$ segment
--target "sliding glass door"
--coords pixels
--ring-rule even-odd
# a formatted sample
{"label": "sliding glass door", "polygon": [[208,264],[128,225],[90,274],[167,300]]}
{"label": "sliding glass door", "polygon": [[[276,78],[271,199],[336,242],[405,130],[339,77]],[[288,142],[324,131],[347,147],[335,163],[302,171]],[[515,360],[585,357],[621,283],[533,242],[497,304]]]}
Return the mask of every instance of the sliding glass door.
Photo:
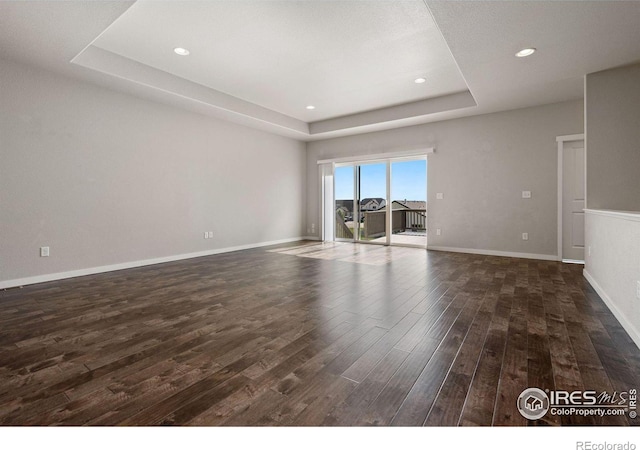
{"label": "sliding glass door", "polygon": [[358,231],[358,224],[355,218],[357,214],[355,207],[355,190],[356,186],[355,181],[355,172],[356,166],[352,165],[336,166],[334,172],[334,186],[335,200],[334,204],[335,220],[335,239],[339,241],[344,240],[353,241]]}
{"label": "sliding glass door", "polygon": [[391,197],[392,225],[391,244],[412,245],[426,247],[427,241],[426,227],[427,221],[427,159],[412,160],[391,162]]}
{"label": "sliding glass door", "polygon": [[357,196],[359,208],[359,214],[360,232],[356,235],[357,240],[380,244],[387,244],[387,235],[386,216],[387,210],[386,205],[388,196],[387,187],[387,163],[374,163],[370,164],[357,165]]}
{"label": "sliding glass door", "polygon": [[387,245],[404,245],[426,247],[426,157],[416,159],[390,159],[372,162],[358,162],[336,165],[334,169],[334,194],[335,238],[337,240]]}

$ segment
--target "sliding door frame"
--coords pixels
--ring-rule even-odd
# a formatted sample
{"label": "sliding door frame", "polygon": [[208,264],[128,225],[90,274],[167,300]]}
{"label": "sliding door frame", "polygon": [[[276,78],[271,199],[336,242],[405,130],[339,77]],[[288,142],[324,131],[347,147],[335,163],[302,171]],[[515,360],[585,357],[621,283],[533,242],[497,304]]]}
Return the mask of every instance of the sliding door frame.
{"label": "sliding door frame", "polygon": [[351,167],[353,172],[353,180],[354,180],[352,193],[353,199],[353,212],[354,214],[358,207],[357,190],[358,180],[357,165],[348,164],[332,163],[333,185],[333,190],[332,213],[333,217],[332,222],[334,229],[333,235],[336,242],[354,242],[356,239],[356,233],[359,233],[359,223],[354,221],[355,225],[353,233],[353,238],[350,239],[346,238],[338,238],[336,230],[336,189],[336,168],[341,167]]}
{"label": "sliding door frame", "polygon": [[357,201],[357,206],[358,218],[356,228],[357,232],[354,232],[354,242],[376,245],[382,245],[384,246],[389,245],[389,238],[387,222],[388,212],[388,207],[385,211],[385,238],[384,242],[368,241],[361,239],[361,234],[362,222],[360,220],[361,209],[360,211],[361,191],[361,169],[363,165],[385,164],[385,203],[388,204],[389,191],[388,174],[388,162],[381,160],[377,160],[373,161],[363,161],[354,164],[356,176],[355,179],[355,188],[356,202],[354,202],[354,211],[356,208],[355,204]]}
{"label": "sliding door frame", "polygon": [[[338,238],[334,228],[334,241],[343,242],[350,242],[377,245],[422,248],[426,249],[427,245],[420,245],[392,243],[392,235],[393,219],[391,183],[392,181],[392,163],[396,162],[420,160],[428,161],[428,154],[433,153],[434,148],[429,148],[414,154],[407,154],[403,155],[391,154],[372,155],[370,158],[343,158],[332,160],[328,160],[318,161],[318,164],[325,164],[330,162],[332,164],[333,186],[333,205],[332,209],[333,219],[333,226],[336,227],[335,188],[336,178],[335,173],[337,167],[352,167],[354,172],[353,201],[353,216],[359,220],[354,220],[353,239]],[[367,164],[379,164],[384,163],[386,167],[386,193],[385,200],[386,204],[385,217],[385,236],[386,238],[384,242],[373,242],[360,240],[360,191],[359,187],[360,179],[360,166]],[[425,184],[425,198],[428,198],[428,183]]]}

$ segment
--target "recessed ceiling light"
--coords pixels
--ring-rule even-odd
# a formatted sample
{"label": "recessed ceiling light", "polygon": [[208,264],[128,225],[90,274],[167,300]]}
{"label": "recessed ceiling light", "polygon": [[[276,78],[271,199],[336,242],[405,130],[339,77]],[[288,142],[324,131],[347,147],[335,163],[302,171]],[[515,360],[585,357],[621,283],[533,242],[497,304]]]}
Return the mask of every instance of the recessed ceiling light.
{"label": "recessed ceiling light", "polygon": [[524,57],[532,55],[536,50],[536,48],[526,48],[517,52],[516,55],[518,57]]}
{"label": "recessed ceiling light", "polygon": [[426,79],[422,77],[418,77],[420,78],[417,78],[413,81],[417,84],[421,84],[426,82]]}
{"label": "recessed ceiling light", "polygon": [[314,110],[315,108],[315,106],[311,105],[306,106],[306,109],[309,110]]}
{"label": "recessed ceiling light", "polygon": [[174,52],[179,55],[182,56],[186,56],[190,54],[190,51],[184,48],[178,47],[176,48],[174,48]]}

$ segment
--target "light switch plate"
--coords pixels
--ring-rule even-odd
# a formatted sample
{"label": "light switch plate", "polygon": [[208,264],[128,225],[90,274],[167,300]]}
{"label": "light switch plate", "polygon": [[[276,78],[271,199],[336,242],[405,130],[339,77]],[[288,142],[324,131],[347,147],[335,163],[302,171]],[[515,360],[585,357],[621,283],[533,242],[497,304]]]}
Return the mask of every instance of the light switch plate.
{"label": "light switch plate", "polygon": [[441,234],[441,230],[442,229],[438,228],[436,230],[436,235],[440,236]]}
{"label": "light switch plate", "polygon": [[528,233],[522,233],[522,240],[528,240],[529,238]]}
{"label": "light switch plate", "polygon": [[528,199],[531,198],[531,191],[522,191],[522,198]]}
{"label": "light switch plate", "polygon": [[439,200],[443,199],[443,193],[436,193],[436,199],[440,199]]}
{"label": "light switch plate", "polygon": [[40,247],[40,256],[43,257],[49,257],[50,253],[49,247],[47,246],[45,247]]}

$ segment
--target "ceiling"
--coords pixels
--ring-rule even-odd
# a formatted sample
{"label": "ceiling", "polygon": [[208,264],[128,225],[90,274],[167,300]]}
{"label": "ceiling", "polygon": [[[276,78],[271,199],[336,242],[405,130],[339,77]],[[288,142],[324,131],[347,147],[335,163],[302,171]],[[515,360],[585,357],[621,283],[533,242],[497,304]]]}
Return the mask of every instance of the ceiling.
{"label": "ceiling", "polygon": [[[581,98],[584,93],[583,75],[640,61],[640,1],[582,1],[452,1],[428,1],[429,6],[478,104],[490,110],[504,110]],[[517,58],[513,55],[522,48],[535,47],[538,51],[530,57]]]}
{"label": "ceiling", "polygon": [[[0,58],[17,60],[131,94],[303,140],[320,139],[582,98],[584,74],[640,61],[640,2],[598,1],[392,1],[303,1],[287,0],[259,1],[142,1],[40,2],[0,1]],[[513,56],[520,48],[537,47],[536,54],[523,59]],[[190,49],[191,55],[182,58],[172,52],[178,46]],[[417,77],[427,78],[423,85],[412,82]]]}
{"label": "ceiling", "polygon": [[[306,122],[321,120],[463,91],[467,87],[448,48],[422,0],[360,2],[234,1],[191,2],[187,7],[183,2],[164,2],[139,0],[93,42],[95,46],[163,71]],[[177,56],[172,50],[179,46],[191,51],[188,57]],[[429,80],[422,84],[413,83],[419,76]],[[307,110],[306,105],[315,105],[315,110]]]}

